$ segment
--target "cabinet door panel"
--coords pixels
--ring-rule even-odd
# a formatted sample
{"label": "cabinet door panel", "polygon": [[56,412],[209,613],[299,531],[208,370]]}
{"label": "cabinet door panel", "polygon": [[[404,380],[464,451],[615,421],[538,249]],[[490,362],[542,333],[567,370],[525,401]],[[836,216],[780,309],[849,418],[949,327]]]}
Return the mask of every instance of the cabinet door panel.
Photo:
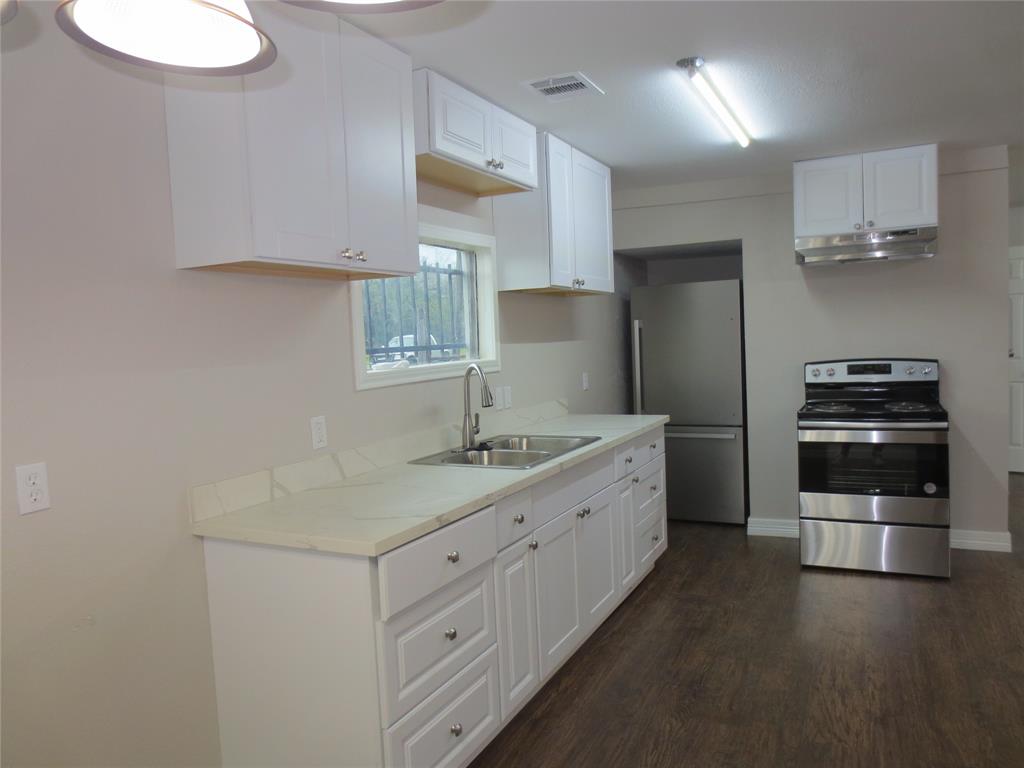
{"label": "cabinet door panel", "polygon": [[852,232],[863,223],[863,195],[861,154],[794,163],[794,228],[796,237],[838,234]]}
{"label": "cabinet door panel", "polygon": [[864,215],[866,227],[870,229],[884,229],[932,225],[937,224],[937,145],[925,145],[863,154],[864,194]]}
{"label": "cabinet door panel", "polygon": [[616,547],[619,557],[619,573],[622,590],[626,591],[635,583],[637,576],[635,561],[634,522],[634,490],[639,480],[638,474],[634,473],[623,480],[615,487],[619,496],[617,514],[618,518],[617,523],[618,539]]}
{"label": "cabinet door panel", "polygon": [[540,651],[540,665],[542,678],[547,678],[561,662],[571,654],[581,638],[581,615],[578,597],[578,549],[575,510],[569,510],[537,530],[534,534],[539,546],[535,554],[536,576],[536,594]]}
{"label": "cabinet door panel", "polygon": [[618,575],[616,545],[616,526],[618,519],[615,506],[619,497],[615,487],[610,487],[596,495],[582,505],[585,516],[577,527],[579,535],[579,558],[580,612],[585,634],[589,634],[613,609],[621,592],[621,586]]}
{"label": "cabinet door panel", "polygon": [[432,150],[485,170],[489,169],[485,162],[493,157],[491,148],[492,132],[490,103],[431,71],[428,74],[428,88],[430,101],[431,141]]}
{"label": "cabinet door panel", "polygon": [[530,187],[537,187],[537,144],[536,127],[497,107],[493,107],[493,145],[494,158],[502,165],[495,173]]}
{"label": "cabinet door panel", "polygon": [[405,54],[357,31],[346,32],[344,22],[341,67],[351,248],[364,251],[366,262],[346,260],[346,266],[377,271],[415,273],[419,266],[416,228],[417,224],[414,143],[412,130],[413,112],[411,61]]}
{"label": "cabinet door panel", "polygon": [[575,276],[584,281],[582,287],[588,291],[613,292],[613,269],[610,182],[610,169],[574,148],[571,153],[572,161],[572,192],[575,256]]}
{"label": "cabinet door panel", "polygon": [[253,7],[256,22],[274,39],[280,52],[278,65],[244,77],[249,176],[253,226],[253,246],[257,257],[268,259],[338,264],[340,251],[348,245],[348,209],[341,95],[341,49],[336,18],[314,19],[300,10],[276,4],[272,7]]}
{"label": "cabinet door panel", "polygon": [[495,574],[502,719],[506,719],[534,693],[540,682],[539,650],[537,632],[536,579],[534,557],[528,538],[500,553],[495,563]]}
{"label": "cabinet door panel", "polygon": [[570,145],[548,134],[547,159],[547,183],[550,229],[550,282],[552,286],[573,287],[573,281],[576,276],[575,265],[575,237],[573,195],[572,152]]}

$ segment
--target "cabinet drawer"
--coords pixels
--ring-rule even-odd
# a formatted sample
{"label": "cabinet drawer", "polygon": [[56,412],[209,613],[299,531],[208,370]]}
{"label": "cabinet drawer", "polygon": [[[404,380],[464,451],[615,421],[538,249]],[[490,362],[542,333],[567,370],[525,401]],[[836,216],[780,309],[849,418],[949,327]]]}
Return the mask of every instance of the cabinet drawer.
{"label": "cabinet drawer", "polygon": [[378,624],[383,663],[381,667],[384,719],[386,724],[393,723],[430,695],[470,661],[478,656],[496,641],[494,605],[493,570],[489,563],[407,610],[388,622]]}
{"label": "cabinet drawer", "polygon": [[634,468],[638,465],[642,465],[664,454],[665,450],[664,430],[660,428],[647,433],[633,442]]}
{"label": "cabinet drawer", "polygon": [[636,528],[636,560],[638,572],[643,573],[650,569],[655,561],[667,548],[665,504],[659,504],[655,512]]}
{"label": "cabinet drawer", "polygon": [[533,510],[533,526],[539,527],[549,522],[584,499],[588,498],[614,482],[615,473],[611,451],[608,451],[581,464],[566,470],[537,484],[532,488]]}
{"label": "cabinet drawer", "polygon": [[497,649],[493,647],[473,662],[444,686],[392,727],[386,730],[384,739],[386,765],[395,768],[447,767],[464,765],[488,741],[499,725],[499,705]]}
{"label": "cabinet drawer", "polygon": [[489,507],[385,554],[378,559],[379,570],[381,618],[385,620],[495,557],[496,552],[495,507]]}
{"label": "cabinet drawer", "polygon": [[635,522],[638,523],[649,515],[654,505],[659,504],[665,493],[665,465],[664,456],[659,458],[645,465],[634,474],[635,487],[634,498]]}
{"label": "cabinet drawer", "polygon": [[641,462],[634,454],[634,443],[630,442],[617,447],[615,450],[615,479],[617,480],[626,476],[638,468]]}
{"label": "cabinet drawer", "polygon": [[526,489],[498,501],[495,504],[497,531],[497,547],[499,551],[522,538],[533,530],[533,510],[531,489]]}

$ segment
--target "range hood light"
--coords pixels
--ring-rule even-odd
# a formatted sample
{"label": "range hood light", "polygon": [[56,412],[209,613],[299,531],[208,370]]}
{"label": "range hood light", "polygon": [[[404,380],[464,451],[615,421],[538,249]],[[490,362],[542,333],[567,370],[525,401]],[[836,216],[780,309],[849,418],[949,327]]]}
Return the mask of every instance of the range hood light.
{"label": "range hood light", "polygon": [[268,36],[255,26],[245,0],[62,0],[55,13],[57,23],[70,37],[85,46],[116,59],[160,70],[186,74],[223,75],[249,74],[269,66],[276,58],[276,48]]}
{"label": "range hood light", "polygon": [[283,0],[287,3],[315,10],[327,11],[342,14],[387,13],[413,10],[437,4],[444,0]]}
{"label": "range hood light", "polygon": [[742,148],[746,148],[751,143],[748,135],[720,95],[705,71],[703,58],[698,56],[685,58],[678,61],[677,65],[686,71],[690,79],[697,91],[709,106],[724,126]]}

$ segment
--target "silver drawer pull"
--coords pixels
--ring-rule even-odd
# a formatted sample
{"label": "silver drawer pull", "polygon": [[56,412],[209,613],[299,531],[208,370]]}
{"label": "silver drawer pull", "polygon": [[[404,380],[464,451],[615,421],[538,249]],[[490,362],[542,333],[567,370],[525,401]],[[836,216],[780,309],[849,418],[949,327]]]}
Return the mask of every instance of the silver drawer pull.
{"label": "silver drawer pull", "polygon": [[539,542],[535,540],[531,540],[528,546],[530,549],[535,550],[539,547]]}
{"label": "silver drawer pull", "polygon": [[447,560],[452,563],[457,563],[460,559],[460,553],[457,551],[452,551],[447,554]]}
{"label": "silver drawer pull", "polygon": [[636,477],[632,478],[632,483],[635,484],[639,484],[640,480],[640,478],[639,477]]}
{"label": "silver drawer pull", "polygon": [[463,731],[463,727],[461,723],[454,723],[450,728],[450,733],[457,737],[461,736]]}
{"label": "silver drawer pull", "polygon": [[512,519],[515,524],[522,524],[525,520],[525,516],[521,513],[514,515]]}
{"label": "silver drawer pull", "polygon": [[444,631],[444,635],[446,639],[451,640],[455,640],[457,637],[457,629],[454,627],[450,627]]}

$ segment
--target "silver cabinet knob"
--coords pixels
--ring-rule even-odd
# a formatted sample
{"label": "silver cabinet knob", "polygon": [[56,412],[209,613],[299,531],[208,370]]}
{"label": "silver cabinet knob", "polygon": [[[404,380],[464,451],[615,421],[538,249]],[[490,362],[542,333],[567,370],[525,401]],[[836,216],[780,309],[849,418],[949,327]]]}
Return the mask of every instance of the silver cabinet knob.
{"label": "silver cabinet knob", "polygon": [[906,375],[913,375],[915,372],[915,367],[913,366],[907,366],[905,370]]}
{"label": "silver cabinet knob", "polygon": [[875,224],[873,220],[869,220],[866,222],[866,226],[870,228],[873,227],[874,227]]}
{"label": "silver cabinet knob", "polygon": [[834,368],[828,368],[826,371],[826,375],[830,377],[834,376],[836,372]]}
{"label": "silver cabinet knob", "polygon": [[362,262],[366,262],[368,258],[363,250],[359,250],[361,251],[356,252],[355,257],[356,260]]}
{"label": "silver cabinet knob", "polygon": [[496,165],[496,161],[492,158],[487,160],[485,164],[489,167],[492,167]]}
{"label": "silver cabinet knob", "polygon": [[627,464],[631,464],[633,461],[633,457],[631,456],[627,456],[625,459],[625,463]]}
{"label": "silver cabinet knob", "polygon": [[649,446],[651,451],[653,451],[657,449],[657,443],[653,443]]}
{"label": "silver cabinet knob", "polygon": [[652,542],[656,543],[660,540],[660,536],[658,535],[654,535],[652,538]]}
{"label": "silver cabinet knob", "polygon": [[[921,373],[925,375],[931,374],[933,372],[933,368],[930,366],[925,366],[921,368]],[[1012,358],[1012,354],[1011,352],[1011,356]]]}
{"label": "silver cabinet knob", "polygon": [[579,284],[581,287],[585,285],[585,279],[580,279],[579,282]]}
{"label": "silver cabinet knob", "polygon": [[858,223],[855,223],[854,225],[854,229],[857,230],[863,229],[862,228],[862,224]]}
{"label": "silver cabinet knob", "polygon": [[498,169],[504,169],[505,165],[503,161],[500,161],[498,164]]}
{"label": "silver cabinet knob", "polygon": [[449,641],[457,639],[457,629],[454,627],[450,627],[444,631],[444,635]]}
{"label": "silver cabinet knob", "polygon": [[339,253],[340,258],[349,259],[349,260],[353,259],[353,252],[351,248],[346,248]]}
{"label": "silver cabinet knob", "polygon": [[653,492],[657,492],[658,488],[659,487],[655,484],[650,486],[650,490]]}
{"label": "silver cabinet knob", "polygon": [[452,563],[457,563],[460,559],[460,553],[457,551],[452,551],[447,554],[447,560]]}
{"label": "silver cabinet knob", "polygon": [[639,484],[640,480],[640,478],[639,477],[636,477],[632,478],[632,483],[635,484]]}
{"label": "silver cabinet knob", "polygon": [[539,542],[535,540],[531,540],[528,546],[530,549],[535,550],[539,547]]}
{"label": "silver cabinet knob", "polygon": [[512,519],[515,524],[522,524],[525,520],[525,516],[520,513],[514,515]]}
{"label": "silver cabinet knob", "polygon": [[587,513],[584,508],[577,511],[577,517],[581,519],[585,518]]}
{"label": "silver cabinet knob", "polygon": [[584,506],[583,511],[587,517],[591,514],[591,508],[589,507],[585,507]]}
{"label": "silver cabinet knob", "polygon": [[461,723],[454,723],[450,728],[450,733],[455,736],[458,737],[463,733],[463,727]]}

